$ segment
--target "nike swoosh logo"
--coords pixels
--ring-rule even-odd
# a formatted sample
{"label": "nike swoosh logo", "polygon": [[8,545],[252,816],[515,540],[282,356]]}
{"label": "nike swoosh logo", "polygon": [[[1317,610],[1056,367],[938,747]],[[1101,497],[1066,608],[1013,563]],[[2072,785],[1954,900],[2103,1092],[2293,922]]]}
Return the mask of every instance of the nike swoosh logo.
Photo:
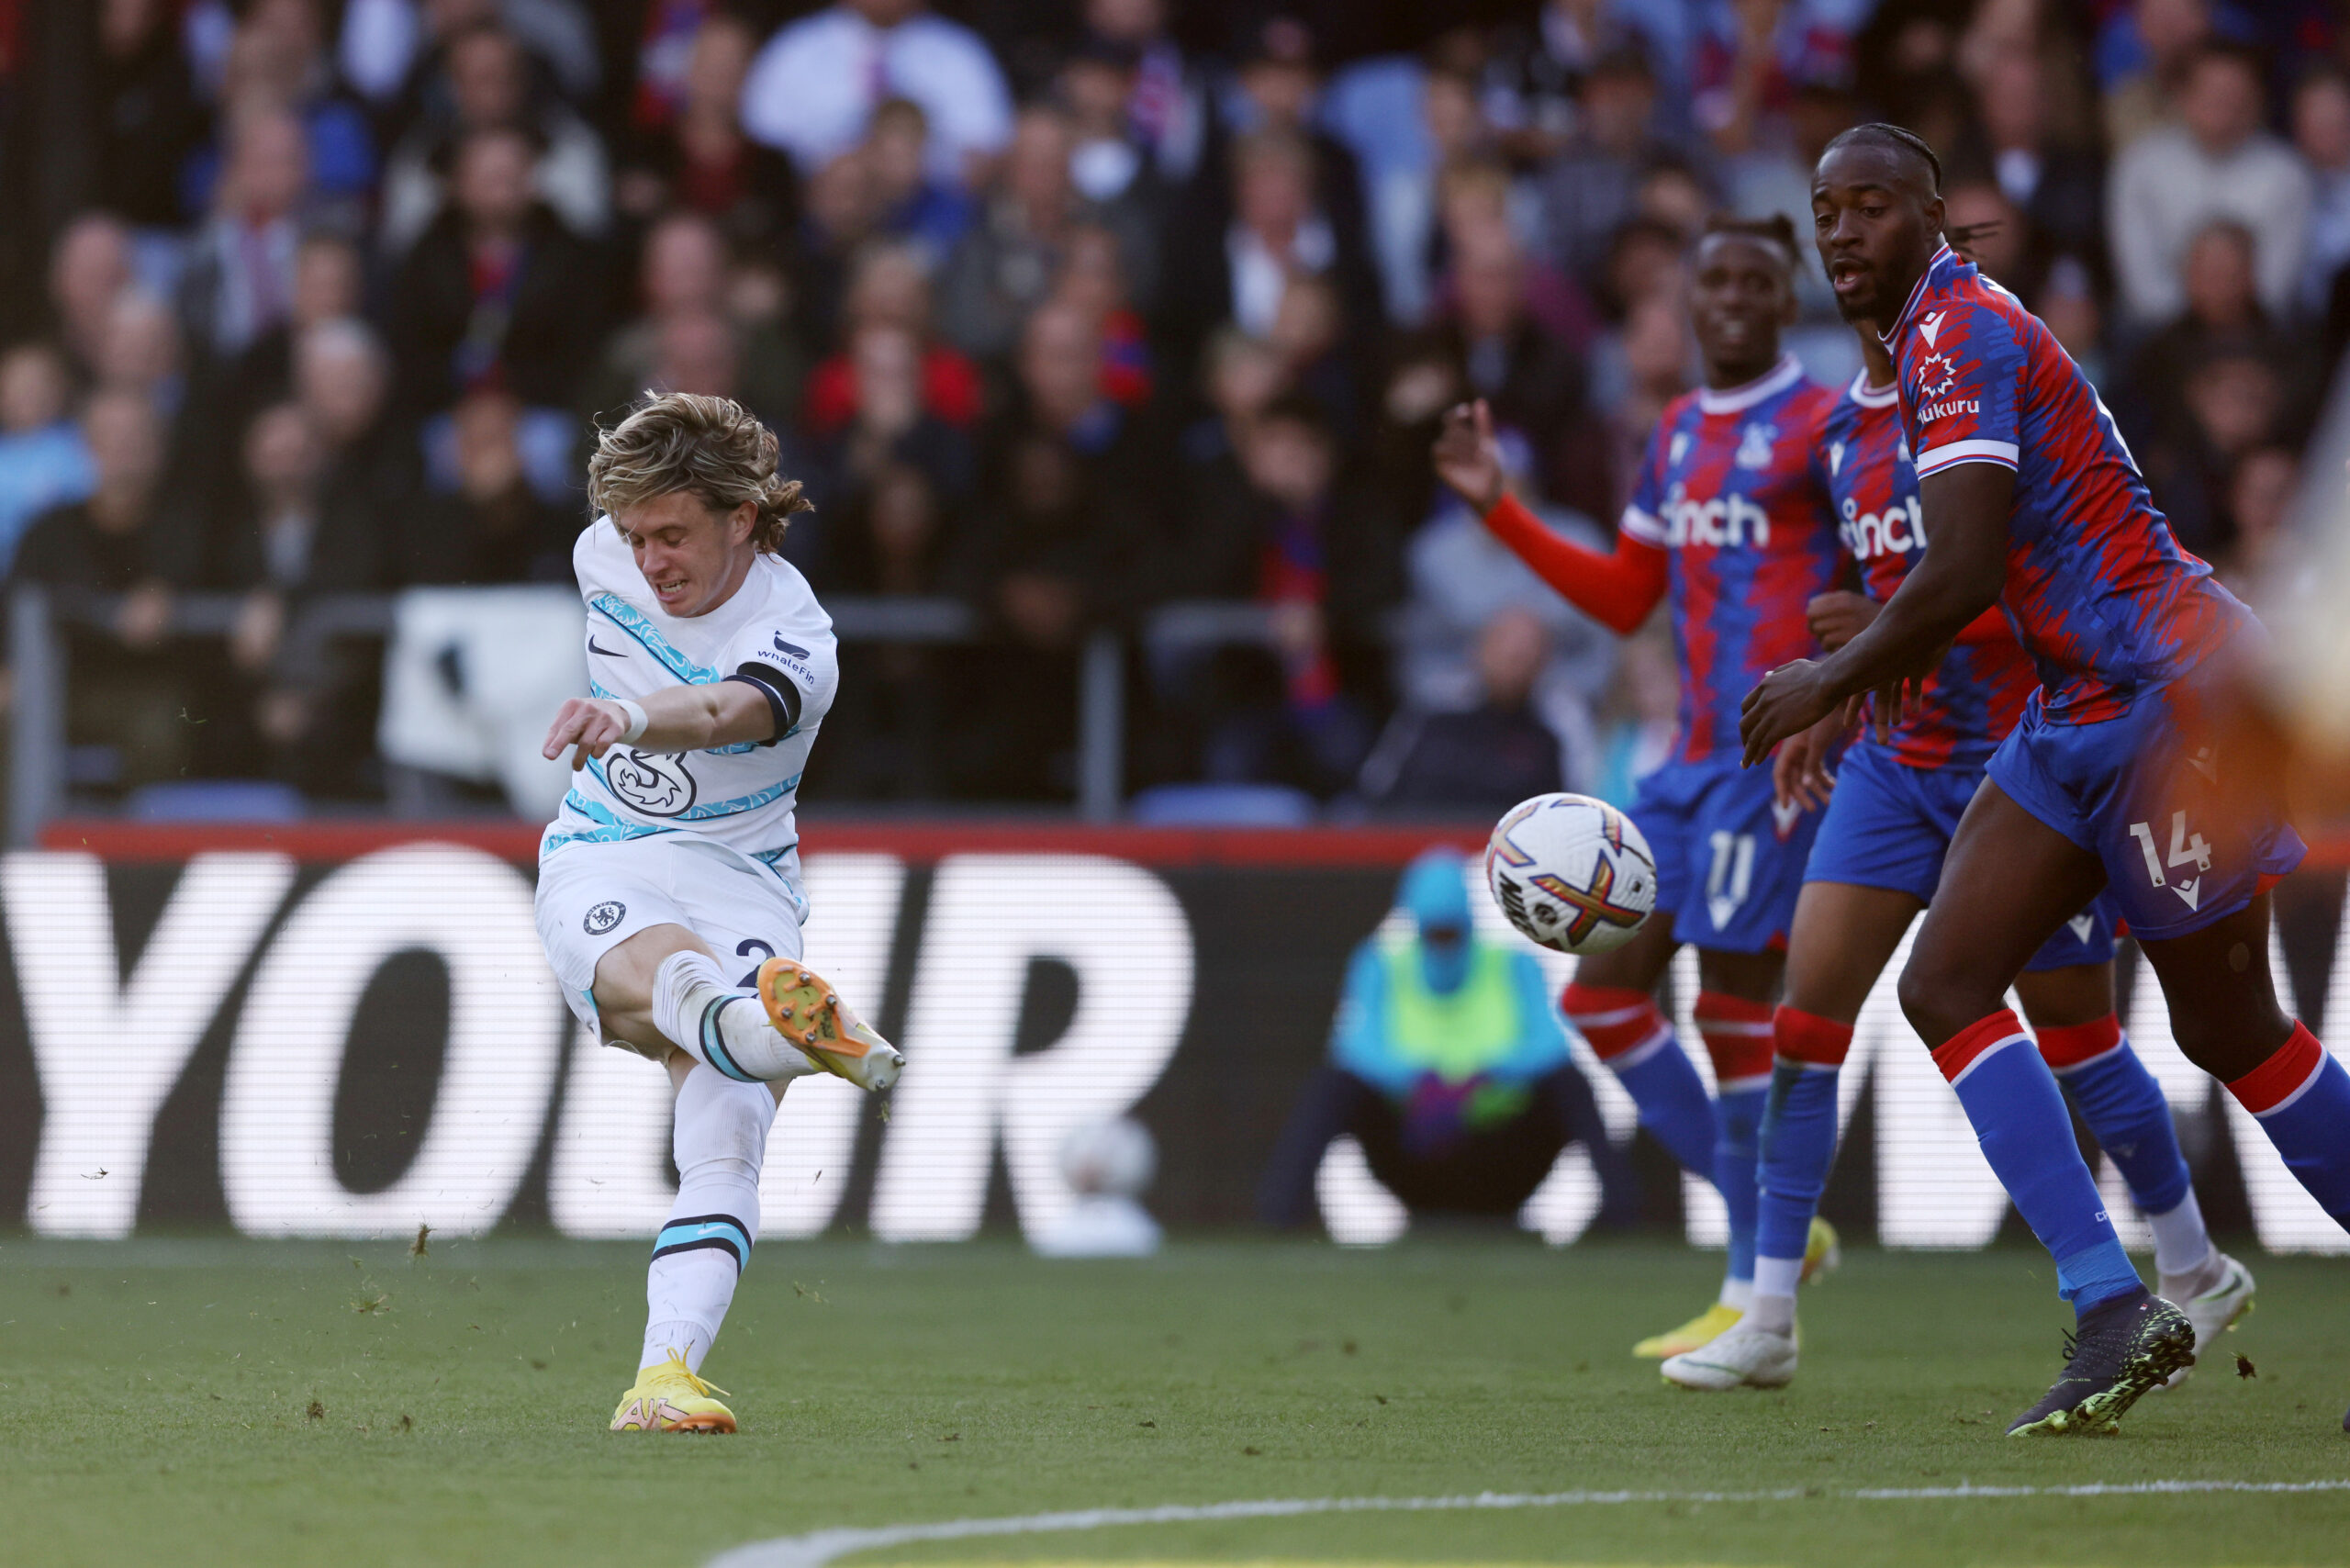
{"label": "nike swoosh logo", "polygon": [[606,656],[618,657],[624,656],[621,652],[602,648],[596,644],[591,635],[588,642],[588,650],[592,653]]}

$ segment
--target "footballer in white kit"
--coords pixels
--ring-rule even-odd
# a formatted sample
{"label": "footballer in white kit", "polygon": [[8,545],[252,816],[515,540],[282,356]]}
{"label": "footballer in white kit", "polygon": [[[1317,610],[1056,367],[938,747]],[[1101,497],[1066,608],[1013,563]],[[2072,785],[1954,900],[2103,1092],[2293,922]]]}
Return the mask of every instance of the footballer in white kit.
{"label": "footballer in white kit", "polygon": [[758,1177],[768,1130],[789,1080],[822,1070],[873,1091],[894,1082],[903,1058],[800,959],[807,902],[800,884],[794,811],[800,775],[839,678],[832,624],[800,574],[778,554],[789,515],[809,508],[798,484],[777,474],[777,438],[729,399],[671,393],[649,398],[601,438],[589,465],[589,497],[602,514],[579,537],[573,562],[586,606],[590,694],[564,703],[543,745],[550,759],[571,754],[575,783],[542,841],[535,916],[546,952],[576,1014],[605,1040],[666,1063],[677,1093],[673,1150],[680,1188],[648,1268],[648,1321],[638,1374],[610,1422],[612,1430],[734,1431],[735,1418],[699,1374],[758,1233]]}

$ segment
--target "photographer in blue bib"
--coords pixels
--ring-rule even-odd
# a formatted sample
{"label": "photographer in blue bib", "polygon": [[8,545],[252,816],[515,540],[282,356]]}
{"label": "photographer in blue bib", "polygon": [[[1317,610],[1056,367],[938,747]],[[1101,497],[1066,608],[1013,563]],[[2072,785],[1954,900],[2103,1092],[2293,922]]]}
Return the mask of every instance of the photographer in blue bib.
{"label": "photographer in blue bib", "polygon": [[1449,849],[1424,852],[1404,872],[1397,898],[1415,928],[1409,936],[1373,935],[1359,946],[1350,961],[1326,1062],[1310,1081],[1276,1145],[1259,1195],[1260,1215],[1278,1228],[1304,1227],[1315,1218],[1315,1177],[1331,1143],[1342,1135],[1356,1137],[1373,1173],[1419,1222],[1431,1217],[1511,1222],[1570,1142],[1583,1143],[1603,1187],[1600,1226],[1628,1225],[1638,1217],[1639,1195],[1629,1165],[1608,1138],[1589,1083],[1576,1067],[1541,970],[1532,955],[1477,935],[1472,919],[1464,858]]}

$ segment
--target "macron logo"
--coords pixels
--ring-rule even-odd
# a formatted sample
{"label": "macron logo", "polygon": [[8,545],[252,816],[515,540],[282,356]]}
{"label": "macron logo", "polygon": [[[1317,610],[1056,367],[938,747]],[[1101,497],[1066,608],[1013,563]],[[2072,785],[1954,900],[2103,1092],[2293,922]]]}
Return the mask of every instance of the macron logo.
{"label": "macron logo", "polygon": [[1937,311],[1921,319],[1919,322],[1919,330],[1930,349],[1935,345],[1938,334],[1945,316],[1946,311]]}

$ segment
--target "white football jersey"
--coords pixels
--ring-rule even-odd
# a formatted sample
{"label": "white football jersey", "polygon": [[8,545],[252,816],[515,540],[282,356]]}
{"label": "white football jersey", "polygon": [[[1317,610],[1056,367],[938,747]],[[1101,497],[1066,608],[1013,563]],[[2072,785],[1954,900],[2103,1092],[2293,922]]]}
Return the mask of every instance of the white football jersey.
{"label": "white football jersey", "polygon": [[587,657],[592,697],[638,700],[666,687],[744,678],[765,694],[778,713],[778,739],[683,753],[654,753],[617,745],[582,768],[541,843],[542,859],[572,843],[609,843],[669,834],[692,834],[774,868],[800,899],[795,802],[804,766],[838,684],[837,645],[829,619],[799,570],[773,554],[758,554],[744,583],[725,602],[699,617],[674,617],[663,611],[610,519],[599,517],[575,545],[574,566],[587,610]]}

